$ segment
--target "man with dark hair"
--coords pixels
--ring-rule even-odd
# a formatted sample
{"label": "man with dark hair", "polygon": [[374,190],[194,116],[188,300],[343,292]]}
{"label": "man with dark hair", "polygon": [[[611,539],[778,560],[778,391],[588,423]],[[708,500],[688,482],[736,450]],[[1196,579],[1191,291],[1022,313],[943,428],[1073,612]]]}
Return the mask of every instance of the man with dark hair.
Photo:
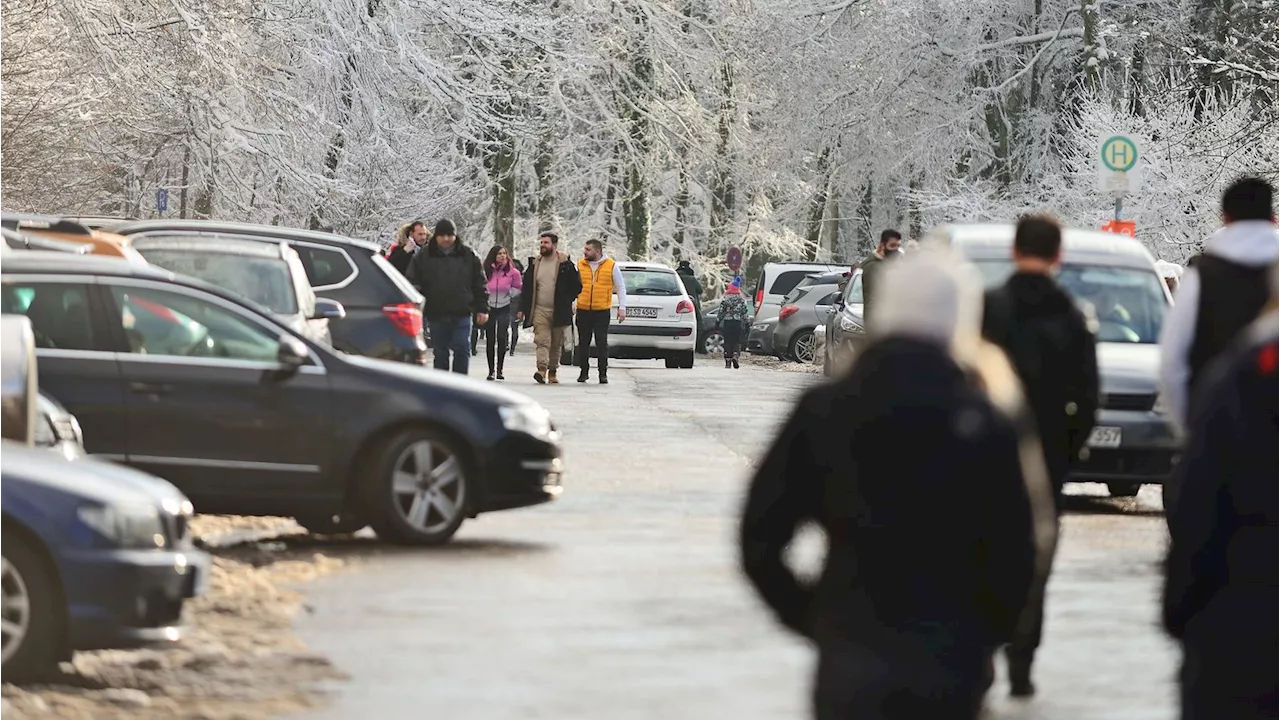
{"label": "man with dark hair", "polygon": [[478,256],[457,237],[453,223],[446,219],[437,223],[426,246],[414,254],[406,276],[420,291],[425,298],[423,314],[431,334],[435,369],[449,371],[452,353],[452,372],[466,375],[469,371],[470,347],[472,322],[483,324],[488,320],[488,296],[482,263]]}
{"label": "man with dark hair", "polygon": [[559,232],[552,225],[543,225],[540,230],[539,253],[529,264],[525,271],[521,299],[521,311],[517,317],[524,321],[524,327],[533,327],[537,368],[533,378],[540,384],[558,384],[557,369],[560,363],[565,331],[573,322],[573,304],[581,290],[581,282],[578,270],[566,254],[558,250]]}
{"label": "man with dark hair", "polygon": [[886,263],[902,257],[901,250],[902,237],[899,231],[892,229],[886,229],[881,233],[879,242],[875,251],[859,265],[863,271],[863,295],[864,301],[863,318],[870,317],[870,309],[874,299],[876,284]]}
{"label": "man with dark hair", "polygon": [[[1266,271],[1280,254],[1280,236],[1277,232],[1273,187],[1261,178],[1243,178],[1232,184],[1224,193],[1221,204],[1223,226],[1209,240],[1202,254],[1194,258],[1180,280],[1175,303],[1165,320],[1161,338],[1161,389],[1175,427],[1185,428],[1188,417],[1188,401],[1199,377],[1212,360],[1228,347],[1235,336],[1257,316],[1268,297]],[[1168,485],[1165,499],[1167,509],[1177,493],[1175,485]]]}
{"label": "man with dark hair", "polygon": [[[1022,384],[1039,433],[1045,463],[1054,491],[1055,509],[1061,514],[1063,485],[1093,426],[1099,391],[1095,338],[1085,315],[1052,277],[1061,261],[1062,232],[1057,220],[1046,216],[1026,216],[1017,223],[1013,248],[1015,272],[1004,285],[988,293],[984,302],[983,335],[1006,352]],[[1038,574],[1012,642],[1006,647],[1012,695],[1027,698],[1036,692],[1031,681],[1031,666],[1041,639],[1045,590],[1052,560]]]}
{"label": "man with dark hair", "polygon": [[617,317],[619,324],[626,319],[626,288],[622,273],[615,261],[605,256],[602,242],[597,239],[587,240],[584,246],[584,257],[578,262],[581,290],[577,298],[577,323],[580,373],[577,381],[584,384],[588,379],[591,342],[594,337],[598,355],[598,375],[600,384],[608,384],[608,334],[611,317],[612,299],[616,295],[618,299]]}

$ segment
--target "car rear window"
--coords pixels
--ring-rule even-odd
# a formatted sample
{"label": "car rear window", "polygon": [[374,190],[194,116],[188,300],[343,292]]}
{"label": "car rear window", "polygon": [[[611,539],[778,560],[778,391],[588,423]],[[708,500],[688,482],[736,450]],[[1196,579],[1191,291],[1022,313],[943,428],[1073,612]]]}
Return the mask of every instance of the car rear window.
{"label": "car rear window", "polygon": [[321,290],[341,285],[347,282],[357,273],[344,251],[296,243],[290,243],[299,255],[307,274],[308,279],[314,289]]}
{"label": "car rear window", "polygon": [[631,295],[656,296],[679,296],[684,294],[683,287],[673,270],[638,269],[623,269],[623,275],[627,293]]}
{"label": "car rear window", "polygon": [[145,249],[140,250],[148,262],[173,272],[197,278],[240,295],[277,314],[292,315],[299,312],[298,299],[289,266],[286,260],[211,252],[203,250]]}
{"label": "car rear window", "polygon": [[776,295],[786,295],[796,288],[807,276],[813,274],[813,270],[793,270],[780,273],[770,286],[769,293]]}

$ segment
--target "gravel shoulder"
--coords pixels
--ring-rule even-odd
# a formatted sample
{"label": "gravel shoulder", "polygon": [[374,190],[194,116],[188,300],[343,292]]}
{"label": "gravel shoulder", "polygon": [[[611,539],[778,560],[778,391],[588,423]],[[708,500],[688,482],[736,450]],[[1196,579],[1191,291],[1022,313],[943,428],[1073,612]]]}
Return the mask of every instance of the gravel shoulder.
{"label": "gravel shoulder", "polygon": [[[345,678],[326,658],[312,652],[292,634],[293,620],[306,607],[296,586],[321,576],[343,571],[352,561],[323,546],[289,545],[278,542],[252,542],[211,550],[213,563],[206,595],[188,602],[183,614],[188,628],[183,641],[170,648],[77,653],[73,664],[63,664],[64,674],[52,683],[19,687],[3,685],[3,716],[7,718],[64,718],[68,720],[159,720],[182,719],[223,720],[274,717],[323,705],[326,697],[313,688],[318,683]],[[290,535],[302,532],[291,521],[278,518],[200,517],[193,522],[197,537],[206,540],[278,533]]]}

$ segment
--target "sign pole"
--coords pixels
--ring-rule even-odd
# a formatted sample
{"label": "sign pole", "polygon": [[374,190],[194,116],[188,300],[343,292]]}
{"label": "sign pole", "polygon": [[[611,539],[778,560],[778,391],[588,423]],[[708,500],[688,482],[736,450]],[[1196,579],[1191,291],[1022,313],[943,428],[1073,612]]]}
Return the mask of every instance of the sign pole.
{"label": "sign pole", "polygon": [[1123,199],[1124,197],[1123,193],[1116,193],[1114,197],[1114,219],[1118,224],[1121,219]]}

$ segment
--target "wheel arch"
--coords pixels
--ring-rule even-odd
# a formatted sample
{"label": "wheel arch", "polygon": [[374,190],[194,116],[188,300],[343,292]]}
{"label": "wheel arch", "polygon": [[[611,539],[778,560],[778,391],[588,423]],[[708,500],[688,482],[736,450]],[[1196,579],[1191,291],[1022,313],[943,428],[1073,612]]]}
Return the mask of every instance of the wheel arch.
{"label": "wheel arch", "polygon": [[55,611],[57,615],[59,636],[56,641],[57,646],[55,655],[59,661],[71,660],[72,653],[69,642],[69,619],[67,595],[57,563],[44,542],[36,532],[8,512],[2,512],[0,516],[0,520],[3,524],[3,533],[17,535],[32,549],[41,560],[51,580],[56,596]]}

